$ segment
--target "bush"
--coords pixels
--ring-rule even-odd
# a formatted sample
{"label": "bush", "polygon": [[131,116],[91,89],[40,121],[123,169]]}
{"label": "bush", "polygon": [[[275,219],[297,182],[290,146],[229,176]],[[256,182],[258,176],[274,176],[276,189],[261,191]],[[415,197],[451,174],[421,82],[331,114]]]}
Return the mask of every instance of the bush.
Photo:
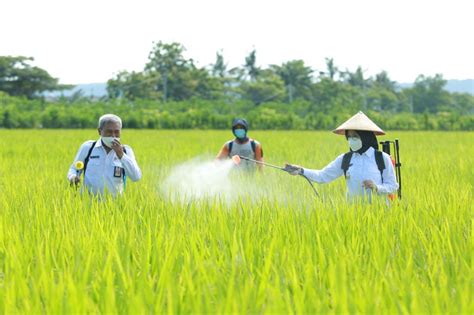
{"label": "bush", "polygon": [[[278,102],[265,103],[258,106],[241,100],[232,102],[191,99],[186,101],[162,103],[158,101],[138,100],[132,102],[125,100],[95,101],[88,100],[47,102],[16,97],[12,97],[0,92],[0,128],[96,128],[99,117],[105,113],[114,113],[122,117],[125,128],[148,129],[228,129],[234,117],[243,117],[249,121],[252,129],[287,129],[310,130],[331,130],[356,113],[356,102],[348,99],[346,103],[336,98],[331,108],[326,102],[318,104],[303,100],[297,100],[291,104]],[[372,111],[366,112],[382,129],[403,130],[474,130],[474,115],[451,112],[414,114],[405,112],[400,113]]]}

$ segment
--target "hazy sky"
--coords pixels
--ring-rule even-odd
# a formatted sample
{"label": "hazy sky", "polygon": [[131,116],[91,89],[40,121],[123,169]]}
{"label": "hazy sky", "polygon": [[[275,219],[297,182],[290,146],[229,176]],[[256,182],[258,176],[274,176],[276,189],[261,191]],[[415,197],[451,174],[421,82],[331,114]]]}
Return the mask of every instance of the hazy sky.
{"label": "hazy sky", "polygon": [[121,70],[142,71],[154,42],[161,40],[167,42],[176,41],[187,47],[186,56],[195,59],[201,67],[215,62],[215,52],[222,49],[226,62],[231,66],[242,65],[245,57],[254,47],[257,51],[257,65],[264,66],[301,58],[315,70],[325,69],[325,57],[332,57],[339,68],[353,70],[360,64],[369,76],[386,69],[392,79],[401,82],[413,82],[418,74],[433,75],[441,72],[446,79],[461,79],[474,78],[474,0],[398,0],[394,1],[376,0],[284,0],[263,1],[253,0],[228,1],[224,0],[135,0],[131,1],[117,0],[0,0],[0,55],[21,55],[35,57],[34,64],[45,69],[62,83],[86,83],[105,82]]}

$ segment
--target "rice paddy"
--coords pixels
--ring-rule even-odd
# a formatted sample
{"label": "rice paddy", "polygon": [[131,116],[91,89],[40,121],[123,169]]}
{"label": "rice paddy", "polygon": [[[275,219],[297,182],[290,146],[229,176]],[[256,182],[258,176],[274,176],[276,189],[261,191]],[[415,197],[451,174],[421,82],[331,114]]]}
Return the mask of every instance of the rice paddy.
{"label": "rice paddy", "polygon": [[[265,169],[264,173],[232,183],[227,195],[196,199],[185,196],[177,201],[162,188],[174,167],[197,157],[209,161],[232,135],[227,131],[144,131],[123,129],[122,142],[133,147],[143,174],[142,181],[128,184],[123,197],[98,202],[70,187],[66,179],[67,171],[82,141],[99,138],[95,130],[0,130],[0,310],[4,313],[259,313],[474,313],[473,231],[474,133],[426,132],[392,132],[378,140],[400,138],[404,198],[391,203],[351,204],[346,203],[344,179],[316,187],[322,198],[316,198],[306,181],[272,169]],[[279,165],[290,162],[312,168],[322,168],[340,154],[348,151],[344,138],[327,132],[256,131],[249,133],[263,144],[266,161]]]}

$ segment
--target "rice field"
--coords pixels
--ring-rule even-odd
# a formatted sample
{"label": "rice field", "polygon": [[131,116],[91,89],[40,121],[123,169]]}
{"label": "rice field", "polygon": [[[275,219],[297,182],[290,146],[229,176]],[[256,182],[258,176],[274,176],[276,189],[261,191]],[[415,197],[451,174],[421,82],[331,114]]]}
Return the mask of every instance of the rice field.
{"label": "rice field", "polygon": [[[229,194],[237,198],[219,197],[173,199],[161,188],[176,166],[198,157],[205,160],[213,157],[232,133],[225,131],[144,131],[123,129],[122,142],[133,147],[143,174],[142,180],[136,183],[129,182],[124,196],[115,200],[94,201],[70,187],[66,179],[67,170],[80,144],[85,140],[98,138],[96,130],[0,130],[0,309],[2,313],[117,313],[121,314],[162,313],[395,313],[399,314],[434,313],[474,314],[473,219],[474,133],[394,132],[378,140],[400,138],[403,182],[403,199],[386,206],[383,202],[371,204],[348,204],[345,199],[344,179],[316,187],[322,198],[316,198],[304,180],[267,168],[263,174],[233,182]],[[312,168],[321,168],[348,149],[344,138],[327,132],[256,131],[249,134],[262,142],[266,161],[279,165],[290,162]]]}

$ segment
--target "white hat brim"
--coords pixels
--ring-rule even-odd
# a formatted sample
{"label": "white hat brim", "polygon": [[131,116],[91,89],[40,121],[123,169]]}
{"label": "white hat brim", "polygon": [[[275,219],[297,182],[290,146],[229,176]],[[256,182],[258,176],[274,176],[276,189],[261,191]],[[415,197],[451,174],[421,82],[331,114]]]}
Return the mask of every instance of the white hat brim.
{"label": "white hat brim", "polygon": [[333,132],[340,135],[345,135],[345,130],[351,130],[372,131],[376,135],[385,135],[385,132],[371,120],[362,112],[360,111],[338,127]]}

